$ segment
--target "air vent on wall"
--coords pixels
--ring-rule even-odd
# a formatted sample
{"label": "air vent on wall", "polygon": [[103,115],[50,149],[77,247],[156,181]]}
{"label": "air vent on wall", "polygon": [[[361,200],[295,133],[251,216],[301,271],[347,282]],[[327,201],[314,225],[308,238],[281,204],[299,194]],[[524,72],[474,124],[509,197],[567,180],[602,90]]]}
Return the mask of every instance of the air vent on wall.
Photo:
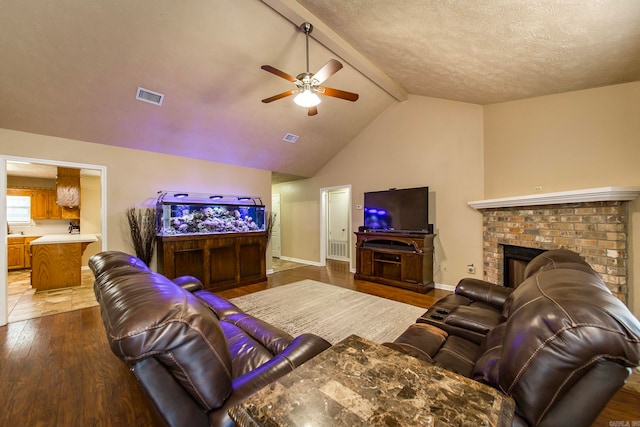
{"label": "air vent on wall", "polygon": [[300,137],[294,134],[288,133],[283,137],[283,140],[291,143],[295,143],[298,139]]}
{"label": "air vent on wall", "polygon": [[153,104],[161,107],[163,101],[164,95],[159,93],[154,92],[140,87],[138,87],[137,92],[136,99],[145,102]]}

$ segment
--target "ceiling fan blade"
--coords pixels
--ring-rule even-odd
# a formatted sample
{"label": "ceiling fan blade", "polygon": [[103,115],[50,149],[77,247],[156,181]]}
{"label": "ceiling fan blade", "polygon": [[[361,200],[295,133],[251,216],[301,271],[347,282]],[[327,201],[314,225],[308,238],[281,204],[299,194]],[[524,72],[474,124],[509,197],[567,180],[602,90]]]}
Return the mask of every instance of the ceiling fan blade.
{"label": "ceiling fan blade", "polygon": [[262,69],[273,74],[291,82],[296,82],[297,80],[296,78],[288,74],[269,65],[264,65],[260,67]]}
{"label": "ceiling fan blade", "polygon": [[283,98],[292,95],[297,92],[299,92],[295,89],[289,91],[287,91],[262,100],[263,103],[269,103]]}
{"label": "ceiling fan blade", "polygon": [[317,106],[313,106],[308,108],[308,116],[313,116],[318,114],[318,111]]}
{"label": "ceiling fan blade", "polygon": [[359,95],[355,93],[340,90],[332,88],[326,87],[318,87],[318,92],[327,96],[329,96],[343,99],[354,102],[359,99]]}
{"label": "ceiling fan blade", "polygon": [[344,67],[340,62],[334,59],[330,59],[317,73],[314,74],[313,78],[319,82],[316,84],[320,84],[326,80],[342,68]]}

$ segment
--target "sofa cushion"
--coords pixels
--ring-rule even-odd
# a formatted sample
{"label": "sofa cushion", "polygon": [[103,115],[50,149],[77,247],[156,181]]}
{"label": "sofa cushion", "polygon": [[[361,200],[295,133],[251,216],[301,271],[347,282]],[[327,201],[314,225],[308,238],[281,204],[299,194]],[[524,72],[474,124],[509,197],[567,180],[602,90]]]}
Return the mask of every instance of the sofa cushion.
{"label": "sofa cushion", "polygon": [[[113,352],[131,365],[147,357],[154,357],[172,374],[183,388],[206,410],[220,407],[232,391],[232,365],[224,334],[216,317],[191,294],[161,275],[145,271],[131,272],[131,274],[112,274],[107,282],[95,287],[100,296],[102,317]],[[132,270],[124,266],[120,271]]]}
{"label": "sofa cushion", "polygon": [[500,312],[493,309],[489,309],[476,306],[459,306],[451,311],[445,318],[445,323],[452,326],[463,328],[480,333],[485,335],[496,326],[504,321],[505,319]]}
{"label": "sofa cushion", "polygon": [[200,290],[193,293],[205,306],[206,306],[213,311],[216,316],[222,320],[231,315],[244,312],[244,311],[229,301],[207,290]]}
{"label": "sofa cushion", "polygon": [[467,377],[470,377],[479,353],[480,347],[476,344],[463,338],[449,334],[448,338],[433,359],[436,364],[446,369]]}
{"label": "sofa cushion", "polygon": [[423,323],[417,323],[410,326],[392,343],[384,343],[385,346],[425,361],[432,361],[432,357],[437,353],[449,335],[444,331],[434,326]]}

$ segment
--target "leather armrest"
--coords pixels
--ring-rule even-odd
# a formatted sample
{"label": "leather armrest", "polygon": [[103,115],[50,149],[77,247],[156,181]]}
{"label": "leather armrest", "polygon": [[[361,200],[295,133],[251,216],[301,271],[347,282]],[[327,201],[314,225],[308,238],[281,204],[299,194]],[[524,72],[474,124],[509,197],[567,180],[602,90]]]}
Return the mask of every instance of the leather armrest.
{"label": "leather armrest", "polygon": [[189,292],[194,292],[198,290],[202,290],[204,287],[201,281],[197,278],[193,276],[181,276],[173,279],[172,278],[172,282]]}
{"label": "leather armrest", "polygon": [[233,380],[234,395],[238,394],[247,396],[279,378],[329,348],[332,345],[318,336],[311,334],[301,334],[283,351],[267,362],[255,369]]}
{"label": "leather armrest", "polygon": [[223,407],[218,410],[209,413],[210,424],[225,427],[232,427],[236,425],[230,418],[228,414],[228,409],[238,404],[252,394],[288,373],[294,369],[331,346],[327,341],[313,334],[301,334],[281,353],[257,368],[233,380],[233,392]]}
{"label": "leather armrest", "polygon": [[464,278],[457,284],[455,291],[456,294],[464,296],[475,301],[483,302],[495,307],[501,309],[509,295],[513,292],[513,288],[509,288],[497,285],[492,283],[477,279],[468,278]]}
{"label": "leather armrest", "polygon": [[477,332],[485,335],[496,326],[505,320],[501,313],[495,310],[478,307],[468,306],[460,306],[451,311],[445,318],[445,323],[448,325],[454,326]]}

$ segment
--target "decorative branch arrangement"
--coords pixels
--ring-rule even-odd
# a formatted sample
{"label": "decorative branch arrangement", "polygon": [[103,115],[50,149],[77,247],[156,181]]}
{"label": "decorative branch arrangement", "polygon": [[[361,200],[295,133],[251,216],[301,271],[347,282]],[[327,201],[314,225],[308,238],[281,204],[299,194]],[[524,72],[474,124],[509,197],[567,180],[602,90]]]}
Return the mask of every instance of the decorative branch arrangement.
{"label": "decorative branch arrangement", "polygon": [[154,253],[157,229],[155,217],[155,210],[151,208],[137,209],[134,206],[127,211],[127,217],[129,225],[133,247],[137,257],[141,259],[145,264],[149,265]]}

